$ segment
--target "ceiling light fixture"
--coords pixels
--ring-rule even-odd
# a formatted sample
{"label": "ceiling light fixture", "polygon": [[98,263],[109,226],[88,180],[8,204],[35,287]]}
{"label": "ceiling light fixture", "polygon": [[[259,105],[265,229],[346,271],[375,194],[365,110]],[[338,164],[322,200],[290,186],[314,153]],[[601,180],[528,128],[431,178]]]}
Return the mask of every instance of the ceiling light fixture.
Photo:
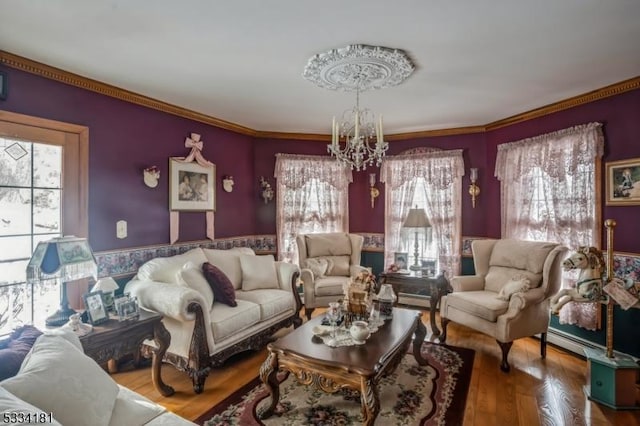
{"label": "ceiling light fixture", "polygon": [[388,148],[388,143],[384,141],[384,135],[381,114],[376,121],[375,114],[366,108],[360,109],[359,100],[360,92],[368,90],[387,88],[401,83],[413,72],[414,66],[404,51],[379,46],[357,45],[349,45],[344,48],[331,50],[325,53],[314,55],[308,62],[302,77],[322,87],[333,90],[356,91],[356,104],[354,108],[345,111],[339,119],[333,118],[332,129],[332,143],[327,146],[328,152],[338,160],[350,165],[351,169],[364,170],[369,165],[380,166]]}

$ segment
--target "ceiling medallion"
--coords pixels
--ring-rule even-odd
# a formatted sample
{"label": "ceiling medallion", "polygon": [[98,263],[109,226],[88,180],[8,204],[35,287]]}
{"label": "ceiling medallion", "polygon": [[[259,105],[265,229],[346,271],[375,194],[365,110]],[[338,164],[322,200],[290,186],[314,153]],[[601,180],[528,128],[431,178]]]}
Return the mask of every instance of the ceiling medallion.
{"label": "ceiling medallion", "polygon": [[354,107],[343,112],[342,117],[333,117],[331,143],[327,147],[328,153],[339,161],[356,170],[365,170],[367,166],[380,166],[388,148],[388,143],[384,139],[382,115],[376,118],[372,111],[367,108],[360,109],[359,93],[367,90],[388,88],[402,83],[414,70],[414,66],[404,51],[385,47],[362,45],[349,45],[344,48],[331,50],[325,53],[315,55],[309,59],[303,73],[304,78],[323,88],[334,90],[356,91],[356,103]]}
{"label": "ceiling medallion", "polygon": [[403,50],[377,46],[357,44],[344,47],[315,55],[309,59],[303,73],[304,78],[323,88],[334,90],[351,91],[364,91],[374,89],[382,89],[398,85],[411,75],[415,67],[407,55]]}

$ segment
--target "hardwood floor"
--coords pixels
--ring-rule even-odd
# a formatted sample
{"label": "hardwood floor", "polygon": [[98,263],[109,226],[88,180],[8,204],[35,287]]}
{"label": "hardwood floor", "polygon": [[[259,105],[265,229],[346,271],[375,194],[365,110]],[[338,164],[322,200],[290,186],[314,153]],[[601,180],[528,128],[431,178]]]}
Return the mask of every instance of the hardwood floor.
{"label": "hardwood floor", "polygon": [[[448,328],[448,344],[470,348],[476,351],[473,370],[464,417],[464,425],[623,425],[627,426],[640,425],[640,411],[616,411],[590,401],[585,396],[582,389],[586,381],[586,360],[548,344],[546,359],[541,359],[539,341],[532,338],[520,339],[515,342],[510,352],[511,373],[505,374],[499,370],[500,353],[497,343],[489,337],[451,322]],[[259,367],[266,357],[266,349],[258,352],[248,352],[235,357],[222,368],[213,370],[207,380],[204,392],[199,395],[194,394],[188,376],[169,365],[164,366],[162,372],[164,381],[175,388],[176,394],[170,397],[163,397],[155,391],[150,381],[151,373],[149,367],[112,375],[118,383],[142,394],[181,416],[193,420],[258,375]],[[429,329],[428,310],[422,319]],[[322,314],[316,310],[315,315]]]}

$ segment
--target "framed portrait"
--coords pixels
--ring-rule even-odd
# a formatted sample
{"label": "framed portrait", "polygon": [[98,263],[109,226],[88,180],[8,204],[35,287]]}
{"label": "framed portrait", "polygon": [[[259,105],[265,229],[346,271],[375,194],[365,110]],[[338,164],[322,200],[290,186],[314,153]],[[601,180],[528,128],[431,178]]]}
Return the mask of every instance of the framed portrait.
{"label": "framed portrait", "polygon": [[88,320],[93,325],[97,325],[108,321],[109,319],[108,313],[104,299],[104,295],[102,291],[99,290],[94,292],[84,294],[83,297]]}
{"label": "framed portrait", "polygon": [[204,167],[194,162],[188,163],[183,163],[173,158],[169,158],[169,172],[170,210],[179,211],[208,211],[215,210],[215,166]]}
{"label": "framed portrait", "polygon": [[119,298],[114,301],[115,307],[118,317],[119,321],[125,321],[131,319],[138,318],[140,314],[139,310],[139,306],[136,299],[132,298],[127,295]]}
{"label": "framed portrait", "polygon": [[401,270],[406,270],[408,267],[408,253],[406,252],[394,252],[394,261],[393,263]]}
{"label": "framed portrait", "polygon": [[640,205],[640,158],[610,162],[606,162],[606,205]]}

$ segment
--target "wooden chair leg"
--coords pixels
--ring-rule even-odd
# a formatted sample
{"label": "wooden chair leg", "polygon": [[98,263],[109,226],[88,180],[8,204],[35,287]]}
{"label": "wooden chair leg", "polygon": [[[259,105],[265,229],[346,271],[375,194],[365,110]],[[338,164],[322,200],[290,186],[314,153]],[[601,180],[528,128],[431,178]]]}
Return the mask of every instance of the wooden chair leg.
{"label": "wooden chair leg", "polygon": [[543,333],[541,333],[540,342],[540,350],[541,356],[542,358],[546,358],[547,337],[547,333],[545,332]]}
{"label": "wooden chair leg", "polygon": [[316,309],[314,308],[309,308],[305,307],[305,315],[307,318],[307,320],[310,320],[311,318],[312,312]]}
{"label": "wooden chair leg", "polygon": [[506,373],[510,371],[510,366],[508,362],[508,354],[510,350],[513,343],[514,342],[503,342],[497,341],[497,342],[500,347],[502,351],[502,361],[500,367],[501,370]]}
{"label": "wooden chair leg", "polygon": [[448,324],[450,320],[446,318],[441,318],[442,331],[440,335],[439,337],[438,335],[439,342],[442,344],[446,343],[447,329]]}

